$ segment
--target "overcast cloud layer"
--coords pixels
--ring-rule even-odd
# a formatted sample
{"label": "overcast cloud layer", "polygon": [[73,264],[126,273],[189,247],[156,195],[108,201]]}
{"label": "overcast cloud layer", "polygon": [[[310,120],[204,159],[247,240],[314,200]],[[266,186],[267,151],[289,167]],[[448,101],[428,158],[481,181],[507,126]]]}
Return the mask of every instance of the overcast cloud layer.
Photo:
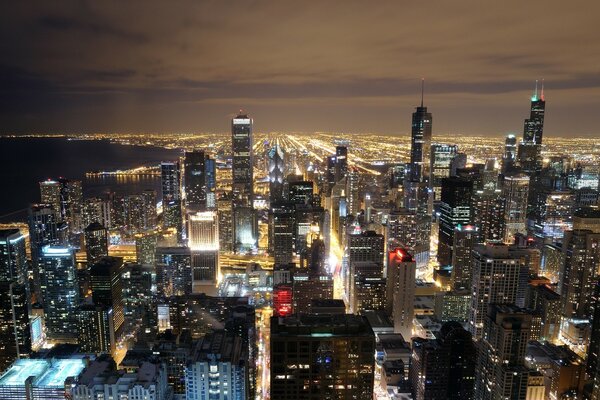
{"label": "overcast cloud layer", "polygon": [[445,1],[270,1],[190,1],[2,2],[0,15],[0,132],[41,132],[153,131],[176,132],[228,131],[230,116],[241,107],[252,114],[258,131],[322,131],[406,133],[410,130],[410,113],[419,102],[421,77],[426,77],[426,104],[434,114],[434,134],[502,134],[521,131],[535,79],[545,79],[547,106],[546,133],[552,136],[598,134],[600,93],[600,2],[532,1]]}

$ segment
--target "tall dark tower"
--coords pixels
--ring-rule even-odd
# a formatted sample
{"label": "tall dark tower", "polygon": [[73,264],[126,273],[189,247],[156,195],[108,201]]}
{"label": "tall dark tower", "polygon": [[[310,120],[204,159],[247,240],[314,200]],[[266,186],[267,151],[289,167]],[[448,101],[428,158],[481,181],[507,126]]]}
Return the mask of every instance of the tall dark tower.
{"label": "tall dark tower", "polygon": [[411,153],[410,168],[410,180],[420,182],[429,182],[430,178],[430,158],[432,130],[432,114],[427,112],[427,107],[423,106],[424,80],[422,82],[422,89],[421,104],[412,115]]}
{"label": "tall dark tower", "polygon": [[283,149],[277,144],[268,151],[268,167],[269,181],[270,199],[271,203],[283,200],[283,184],[285,168],[284,157],[285,157]]}
{"label": "tall dark tower", "polygon": [[233,183],[234,203],[246,206],[252,206],[253,192],[253,142],[252,127],[253,121],[245,114],[239,113],[232,121],[232,163]]}
{"label": "tall dark tower", "polygon": [[525,172],[530,173],[539,172],[542,166],[541,151],[543,132],[545,105],[545,100],[543,86],[540,94],[538,96],[538,84],[536,80],[535,89],[531,99],[530,117],[524,120],[524,126],[523,139],[519,146],[519,162],[521,167]]}
{"label": "tall dark tower", "polygon": [[186,208],[193,210],[203,210],[206,205],[206,187],[205,164],[206,157],[204,151],[192,151],[190,152],[185,152],[184,171],[184,179],[186,199]]}

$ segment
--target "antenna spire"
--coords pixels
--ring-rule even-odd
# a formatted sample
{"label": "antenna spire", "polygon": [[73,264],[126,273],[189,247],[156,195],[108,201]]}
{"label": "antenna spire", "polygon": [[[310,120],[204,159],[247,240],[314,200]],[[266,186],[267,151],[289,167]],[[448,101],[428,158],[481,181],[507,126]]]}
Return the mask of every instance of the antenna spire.
{"label": "antenna spire", "polygon": [[421,108],[423,108],[424,104],[424,83],[425,79],[423,78],[422,77],[421,94]]}
{"label": "antenna spire", "polygon": [[541,88],[541,94],[540,96],[542,101],[545,101],[544,94],[544,79],[542,79]]}

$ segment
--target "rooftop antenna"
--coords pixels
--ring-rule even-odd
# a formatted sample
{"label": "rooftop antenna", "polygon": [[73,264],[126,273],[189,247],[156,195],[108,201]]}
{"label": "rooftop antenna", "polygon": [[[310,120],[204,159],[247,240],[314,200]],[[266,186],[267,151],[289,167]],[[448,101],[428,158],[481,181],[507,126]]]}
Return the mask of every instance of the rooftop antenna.
{"label": "rooftop antenna", "polygon": [[424,96],[424,83],[425,79],[423,78],[422,77],[421,99],[421,108],[423,108],[424,100],[423,102]]}
{"label": "rooftop antenna", "polygon": [[534,93],[532,97],[532,98],[535,102],[538,98],[538,80],[536,80],[535,83],[535,89]]}
{"label": "rooftop antenna", "polygon": [[544,101],[545,101],[544,94],[544,79],[542,79],[541,88],[541,100]]}

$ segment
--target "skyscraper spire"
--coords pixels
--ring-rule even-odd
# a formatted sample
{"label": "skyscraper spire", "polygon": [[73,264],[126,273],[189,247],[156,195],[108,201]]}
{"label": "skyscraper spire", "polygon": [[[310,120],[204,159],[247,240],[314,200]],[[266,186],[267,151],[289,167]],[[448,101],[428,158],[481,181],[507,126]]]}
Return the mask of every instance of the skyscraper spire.
{"label": "skyscraper spire", "polygon": [[425,106],[424,105],[424,80],[426,79],[422,78],[421,99],[421,107]]}
{"label": "skyscraper spire", "polygon": [[538,80],[536,80],[535,83],[535,89],[531,100],[533,101],[537,101],[538,97]]}
{"label": "skyscraper spire", "polygon": [[542,101],[545,101],[544,94],[544,79],[542,79],[541,89],[541,93],[540,97]]}

